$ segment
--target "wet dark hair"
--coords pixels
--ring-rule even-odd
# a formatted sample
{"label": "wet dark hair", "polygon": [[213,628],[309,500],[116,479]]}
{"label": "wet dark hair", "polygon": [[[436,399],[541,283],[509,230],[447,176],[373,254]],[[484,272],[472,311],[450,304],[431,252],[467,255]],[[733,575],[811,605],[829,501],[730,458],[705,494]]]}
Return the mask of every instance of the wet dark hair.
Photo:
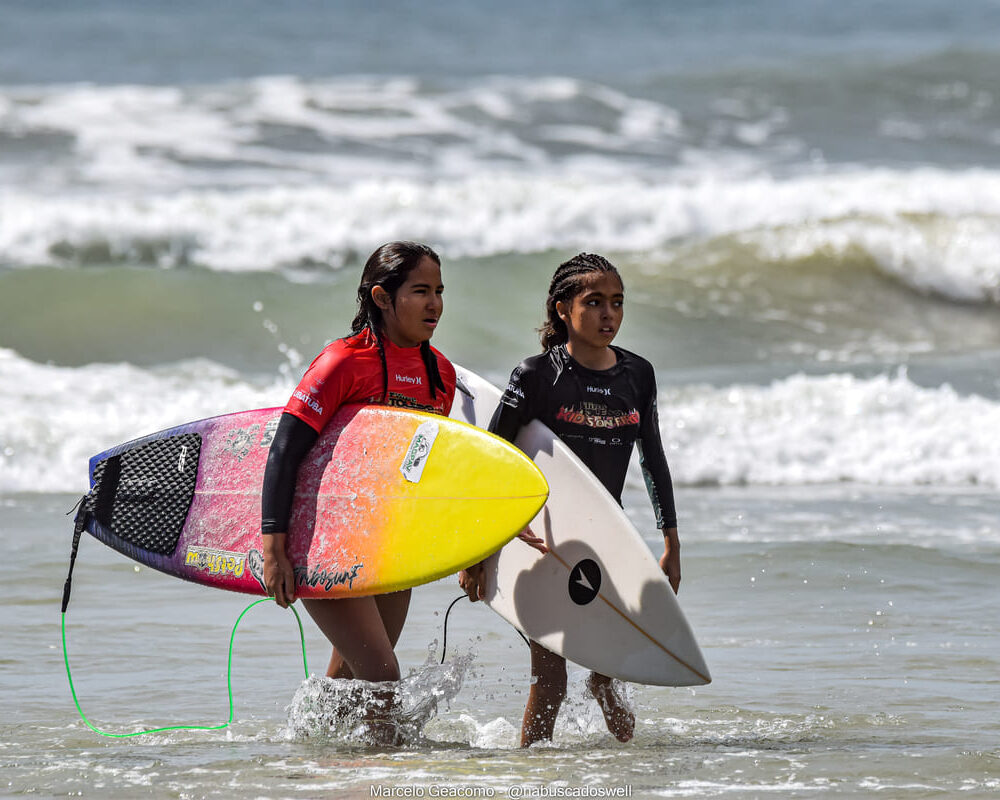
{"label": "wet dark hair", "polygon": [[[379,286],[388,293],[394,305],[398,290],[405,282],[410,272],[418,266],[425,257],[430,259],[440,267],[441,263],[439,256],[429,246],[409,241],[397,241],[385,244],[374,251],[365,263],[357,293],[358,310],[351,324],[351,334],[355,335],[367,329],[375,337],[382,366],[383,380],[383,403],[388,399],[388,373],[384,345],[384,322],[381,309],[376,305],[372,296],[373,287]],[[432,351],[428,340],[420,344],[422,360],[425,366],[432,398],[436,396],[436,390],[446,391],[439,372],[437,360]]]}
{"label": "wet dark hair", "polygon": [[620,283],[624,286],[616,267],[599,254],[580,253],[559,266],[552,278],[545,306],[546,314],[545,322],[538,330],[543,349],[547,351],[568,341],[568,331],[565,323],[560,319],[556,310],[556,302],[571,303],[583,287],[583,278],[590,273],[599,272],[610,273],[616,276]]}

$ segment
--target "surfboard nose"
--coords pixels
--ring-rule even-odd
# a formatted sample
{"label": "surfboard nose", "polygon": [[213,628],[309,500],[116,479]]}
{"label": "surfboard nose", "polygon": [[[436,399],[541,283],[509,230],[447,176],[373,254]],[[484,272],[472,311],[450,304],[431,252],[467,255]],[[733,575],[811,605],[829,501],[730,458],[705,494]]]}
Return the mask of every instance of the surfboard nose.
{"label": "surfboard nose", "polygon": [[[506,440],[463,422],[420,412],[408,412],[406,425],[401,425],[395,437],[388,434],[390,418],[400,414],[380,407],[366,411],[382,433],[382,446],[395,453],[396,467],[378,481],[378,536],[385,538],[366,557],[366,563],[378,564],[380,593],[416,584],[409,576],[415,572],[425,577],[419,582],[438,579],[484,559],[515,537],[541,509],[549,496],[548,482],[534,462]],[[374,452],[370,446],[362,460],[368,459]]]}
{"label": "surfboard nose", "polygon": [[454,485],[460,485],[469,496],[486,498],[491,497],[517,505],[524,501],[526,508],[534,506],[534,511],[523,523],[522,528],[541,509],[549,495],[549,484],[544,474],[534,461],[515,446],[498,436],[464,422],[452,419],[450,422],[462,435],[448,437],[440,442],[440,454],[436,457],[447,466],[447,481]]}

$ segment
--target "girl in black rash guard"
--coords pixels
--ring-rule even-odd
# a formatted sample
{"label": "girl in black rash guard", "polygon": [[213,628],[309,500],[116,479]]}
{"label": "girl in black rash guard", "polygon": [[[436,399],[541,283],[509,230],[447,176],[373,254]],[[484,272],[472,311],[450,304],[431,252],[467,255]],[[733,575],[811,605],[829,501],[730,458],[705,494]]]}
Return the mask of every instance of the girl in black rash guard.
{"label": "girl in black rash guard", "polygon": [[[514,371],[489,428],[511,442],[522,427],[535,418],[545,423],[590,468],[619,504],[633,444],[638,444],[642,470],[665,545],[659,564],[676,593],[681,580],[680,557],[672,484],[659,433],[654,370],[647,360],[611,344],[623,320],[624,287],[616,268],[602,256],[582,253],[559,266],[552,280],[546,304],[547,319],[540,331],[544,353],[525,359]],[[564,658],[531,641],[532,683],[522,726],[522,747],[552,736],[555,721],[566,691],[566,664]],[[591,673],[587,686],[598,701],[610,731],[622,742],[633,738],[634,716],[607,676]],[[474,601],[483,597],[482,566],[478,565],[460,573],[460,584]],[[542,550],[541,540],[527,532],[521,538]]]}

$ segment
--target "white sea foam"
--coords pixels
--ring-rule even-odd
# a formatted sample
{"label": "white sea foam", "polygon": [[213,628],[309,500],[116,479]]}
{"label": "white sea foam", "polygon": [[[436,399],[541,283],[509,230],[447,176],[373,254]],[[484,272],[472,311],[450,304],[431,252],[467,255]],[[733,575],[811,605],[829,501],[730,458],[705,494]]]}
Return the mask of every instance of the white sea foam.
{"label": "white sea foam", "polygon": [[218,270],[269,270],[306,265],[337,267],[356,252],[369,252],[374,243],[400,238],[428,240],[447,257],[583,248],[617,252],[652,252],[675,241],[736,235],[774,262],[791,261],[810,256],[867,253],[884,271],[916,289],[963,301],[1000,302],[1000,172],[922,170],[914,172],[872,171],[790,178],[688,176],[656,181],[634,177],[605,177],[543,172],[534,175],[484,171],[469,177],[423,181],[401,178],[365,179],[339,186],[280,186],[233,189],[188,189],[167,195],[71,192],[52,197],[13,188],[0,193],[0,263],[21,266],[101,260],[150,262],[166,267],[194,263]]}
{"label": "white sea foam", "polygon": [[600,154],[678,151],[684,128],[679,114],[669,106],[571,78],[488,78],[451,87],[433,87],[409,77],[385,78],[348,77],[314,82],[288,76],[205,86],[173,87],[78,85],[0,88],[0,132],[22,139],[58,135],[72,142],[71,158],[47,162],[41,176],[50,184],[75,182],[160,189],[190,185],[273,182],[273,170],[282,170],[282,180],[357,178],[364,175],[458,175],[493,163],[539,166],[557,158],[568,141]]}
{"label": "white sea foam", "polygon": [[764,386],[738,385],[722,388],[691,386],[660,392],[661,429],[675,481],[689,485],[721,484],[796,485],[850,482],[878,485],[1000,486],[1000,441],[988,433],[1000,428],[1000,403],[978,396],[962,396],[946,385],[934,388],[919,387],[903,373],[864,379],[841,373],[817,377],[798,375]]}
{"label": "white sea foam", "polygon": [[556,77],[499,77],[435,86],[413,78],[350,77],[310,81],[289,76],[189,87],[63,85],[43,87],[0,87],[0,136],[19,142],[18,157],[0,160],[0,264],[19,266],[111,260],[173,265],[194,263],[218,270],[269,270],[305,264],[338,267],[347,257],[393,238],[427,239],[448,257],[581,248],[643,253],[685,240],[740,235],[766,258],[780,262],[816,255],[868,254],[883,270],[916,289],[963,301],[1000,301],[1000,171],[982,170],[844,168],[836,173],[810,166],[799,152],[800,174],[777,177],[769,172],[773,152],[802,147],[788,137],[786,114],[779,108],[754,109],[745,99],[722,97],[714,103],[707,146],[703,127],[666,104],[586,81]]}
{"label": "white sea foam", "polygon": [[1000,171],[849,169],[776,177],[767,172],[771,150],[799,147],[782,132],[788,122],[779,107],[757,112],[742,99],[722,97],[713,104],[709,150],[702,130],[669,105],[578,79],[497,77],[437,87],[412,78],[351,77],[311,81],[293,77],[265,77],[247,81],[188,87],[98,86],[0,87],[0,134],[20,143],[33,158],[0,159],[0,264],[23,266],[108,259],[176,264],[195,263],[219,270],[267,270],[303,264],[339,266],[346,256],[393,238],[424,238],[450,257],[579,248],[645,253],[680,240],[740,235],[776,262],[823,254],[867,253],[885,271],[915,288],[963,301],[998,301],[1000,294],[997,224],[1000,214]]}
{"label": "white sea foam", "polygon": [[90,457],[120,442],[200,418],[244,409],[280,405],[287,401],[287,387],[253,385],[219,364],[199,359],[147,370],[127,364],[94,364],[76,369],[33,363],[8,350],[0,349],[0,492],[82,492],[88,488],[87,464]]}
{"label": "white sea foam", "polygon": [[951,217],[897,214],[891,217],[819,221],[795,227],[751,232],[740,236],[742,242],[757,246],[763,259],[772,262],[793,261],[819,255],[842,260],[852,253],[863,253],[872,258],[881,270],[920,291],[962,301],[1000,303],[1000,216],[974,215]]}
{"label": "white sea foam", "polygon": [[[674,480],[680,485],[798,485],[849,482],[878,485],[1000,486],[1000,441],[986,433],[1000,429],[1000,403],[977,396],[962,396],[949,387],[922,388],[901,374],[863,379],[848,375],[794,376],[766,386],[738,385],[722,388],[697,385],[663,390],[660,397],[661,426]],[[148,369],[127,365],[96,364],[73,369],[33,363],[8,350],[0,350],[0,492],[83,492],[87,486],[86,466],[89,457],[123,441],[198,418],[250,408],[280,405],[287,399],[288,382],[258,385],[213,362],[199,360]]]}

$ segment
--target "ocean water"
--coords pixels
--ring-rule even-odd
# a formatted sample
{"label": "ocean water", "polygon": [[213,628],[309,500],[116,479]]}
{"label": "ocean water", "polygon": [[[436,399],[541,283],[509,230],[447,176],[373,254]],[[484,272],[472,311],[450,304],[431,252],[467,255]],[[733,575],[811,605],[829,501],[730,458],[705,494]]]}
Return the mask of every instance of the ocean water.
{"label": "ocean water", "polygon": [[[1000,788],[1000,438],[1000,6],[995,2],[729,2],[378,3],[0,2],[0,519],[3,653],[0,657],[0,797],[374,797],[409,790],[418,796],[591,797],[608,788],[640,797],[993,797]],[[528,679],[526,646],[488,609],[461,602],[450,612],[444,665],[444,611],[459,592],[452,578],[417,589],[399,648],[409,726],[401,747],[371,747],[328,711],[330,686],[304,676],[294,617],[271,606],[253,610],[238,629],[232,666],[236,722],[229,731],[176,731],[128,739],[102,739],[78,720],[63,667],[58,606],[69,557],[72,506],[86,488],[86,459],[119,441],[210,414],[283,403],[311,356],[347,329],[361,263],[377,245],[397,237],[428,241],[443,257],[447,310],[434,343],[454,360],[500,384],[520,357],[534,352],[547,281],[558,262],[581,250],[603,252],[619,266],[627,286],[626,319],[618,341],[657,367],[661,429],[675,482],[683,553],[682,605],[700,640],[715,681],[696,690],[627,686],[638,721],[635,741],[622,746],[607,733],[576,669],[552,746],[516,747]],[[118,733],[162,725],[225,722],[227,641],[246,599],[179,582],[129,562],[88,537],[82,542],[66,629],[69,655],[80,703],[96,725]],[[623,505],[654,551],[660,544],[637,468],[627,482]],[[309,671],[322,674],[327,654],[321,635],[305,620]]]}

